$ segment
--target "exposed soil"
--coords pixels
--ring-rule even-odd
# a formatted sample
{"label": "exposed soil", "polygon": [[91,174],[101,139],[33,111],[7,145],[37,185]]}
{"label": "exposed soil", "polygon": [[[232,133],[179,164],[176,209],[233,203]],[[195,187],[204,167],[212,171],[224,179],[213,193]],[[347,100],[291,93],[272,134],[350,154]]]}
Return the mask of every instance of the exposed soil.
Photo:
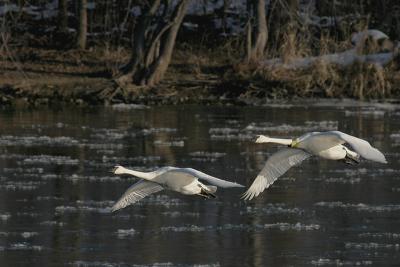
{"label": "exposed soil", "polygon": [[[261,78],[247,70],[247,74],[241,74],[242,70],[232,67],[232,62],[225,62],[208,55],[196,55],[177,49],[174,54],[174,58],[162,83],[152,88],[147,88],[135,86],[121,88],[112,78],[112,74],[122,62],[126,62],[128,54],[125,50],[111,53],[104,49],[94,49],[86,51],[68,50],[63,51],[32,48],[13,49],[12,55],[6,55],[0,58],[0,103],[10,105],[44,105],[54,103],[71,103],[81,105],[100,105],[116,103],[170,104],[183,102],[191,103],[254,104],[264,103],[272,99],[284,99],[300,97],[331,97],[322,89],[313,89],[306,92],[298,90],[292,83],[277,79],[268,80]],[[397,72],[390,76],[393,79],[398,76]],[[344,94],[338,97],[349,97]],[[391,92],[398,92],[397,88]]]}
{"label": "exposed soil", "polygon": [[[104,50],[80,51],[72,50],[66,51],[23,48],[13,51],[12,61],[9,56],[0,58],[0,102],[4,104],[20,104],[38,105],[59,102],[73,103],[81,105],[93,104],[126,103],[148,103],[205,102],[226,101],[227,90],[223,90],[222,81],[223,74],[229,67],[215,64],[205,67],[187,63],[187,57],[183,60],[177,59],[171,65],[164,80],[159,86],[152,88],[145,88],[136,86],[121,88],[112,80],[112,74],[128,55],[122,51],[118,54],[109,55]],[[178,53],[178,57],[184,58],[186,56]]]}

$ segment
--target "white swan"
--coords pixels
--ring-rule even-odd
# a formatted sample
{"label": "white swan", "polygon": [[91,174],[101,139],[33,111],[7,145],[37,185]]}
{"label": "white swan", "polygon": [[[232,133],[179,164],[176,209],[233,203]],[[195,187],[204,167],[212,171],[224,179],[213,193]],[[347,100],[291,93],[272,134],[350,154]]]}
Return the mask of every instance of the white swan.
{"label": "white swan", "polygon": [[[280,150],[269,157],[264,167],[258,175],[248,190],[242,196],[246,201],[256,197],[273,183],[290,168],[300,163],[304,160],[313,155],[332,160],[339,160],[349,164],[358,164],[360,156],[366,159],[382,163],[387,163],[385,157],[380,151],[373,147],[366,141],[339,131],[329,131],[327,132],[312,132],[295,139],[288,139],[272,138],[261,135],[257,138],[256,143],[274,143],[286,145],[290,148]],[[353,151],[342,145],[346,143],[356,151]]]}
{"label": "white swan", "polygon": [[[215,198],[214,194],[217,190],[217,186],[225,188],[234,187],[244,187],[243,185],[223,180],[206,174],[194,169],[188,168],[164,167],[152,172],[141,172],[128,169],[121,166],[117,166],[113,170],[114,174],[128,174],[143,179],[129,187],[119,200],[114,205],[111,210],[114,211],[121,209],[136,202],[149,195],[160,191],[164,189],[168,189],[187,195],[199,195],[208,198]],[[214,185],[214,186],[202,184],[199,179]]]}

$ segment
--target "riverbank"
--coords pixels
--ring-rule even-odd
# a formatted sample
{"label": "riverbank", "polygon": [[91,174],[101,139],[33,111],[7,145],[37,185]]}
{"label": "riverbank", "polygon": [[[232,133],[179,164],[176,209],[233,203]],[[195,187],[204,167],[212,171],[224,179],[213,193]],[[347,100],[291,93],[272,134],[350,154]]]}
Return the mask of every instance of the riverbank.
{"label": "riverbank", "polygon": [[[134,86],[122,88],[112,80],[112,75],[120,64],[128,58],[128,53],[122,50],[111,52],[103,48],[92,49],[87,51],[67,50],[63,51],[39,49],[22,48],[14,50],[11,57],[3,57],[0,61],[0,103],[4,105],[27,105],[31,106],[44,105],[55,103],[70,103],[78,105],[106,105],[120,103],[161,104],[188,103],[198,103],[261,104],[275,99],[312,98],[339,98],[343,97],[358,98],[351,90],[346,91],[342,88],[348,83],[358,82],[355,78],[367,80],[364,87],[372,86],[371,77],[375,79],[370,70],[358,69],[359,73],[350,72],[346,75],[346,71],[330,68],[324,79],[320,66],[309,72],[287,71],[281,74],[271,73],[267,75],[265,70],[261,70],[255,66],[243,66],[219,59],[214,55],[208,55],[200,52],[190,53],[177,49],[175,56],[162,83],[155,88],[146,88]],[[385,87],[384,93],[367,95],[366,99],[374,99],[397,98],[400,94],[400,73],[392,65],[383,71],[385,78],[375,74],[378,85]],[[337,79],[348,79],[342,82]],[[335,76],[335,82],[330,76]]]}

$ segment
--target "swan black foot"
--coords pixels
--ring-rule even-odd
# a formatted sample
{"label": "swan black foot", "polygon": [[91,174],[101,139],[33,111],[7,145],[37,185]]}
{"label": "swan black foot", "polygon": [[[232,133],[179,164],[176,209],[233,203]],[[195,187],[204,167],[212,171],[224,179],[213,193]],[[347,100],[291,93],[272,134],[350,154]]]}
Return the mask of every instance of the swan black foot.
{"label": "swan black foot", "polygon": [[214,198],[216,198],[216,195],[208,191],[203,188],[201,188],[201,192],[198,195],[203,197],[207,199]]}
{"label": "swan black foot", "polygon": [[356,165],[360,163],[360,158],[358,157],[354,157],[348,154],[346,154],[345,158],[339,161],[345,162],[343,163],[351,165]]}

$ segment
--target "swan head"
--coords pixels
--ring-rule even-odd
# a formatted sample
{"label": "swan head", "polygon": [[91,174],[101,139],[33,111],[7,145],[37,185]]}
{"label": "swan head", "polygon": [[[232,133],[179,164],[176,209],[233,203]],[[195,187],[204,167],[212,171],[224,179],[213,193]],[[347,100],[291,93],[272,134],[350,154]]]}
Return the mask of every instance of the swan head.
{"label": "swan head", "polygon": [[117,175],[120,174],[125,174],[126,172],[126,168],[123,167],[119,165],[118,165],[114,167],[112,171],[112,173],[117,174]]}
{"label": "swan head", "polygon": [[266,136],[262,135],[258,135],[256,141],[254,142],[259,143],[268,143],[270,140],[270,138]]}

